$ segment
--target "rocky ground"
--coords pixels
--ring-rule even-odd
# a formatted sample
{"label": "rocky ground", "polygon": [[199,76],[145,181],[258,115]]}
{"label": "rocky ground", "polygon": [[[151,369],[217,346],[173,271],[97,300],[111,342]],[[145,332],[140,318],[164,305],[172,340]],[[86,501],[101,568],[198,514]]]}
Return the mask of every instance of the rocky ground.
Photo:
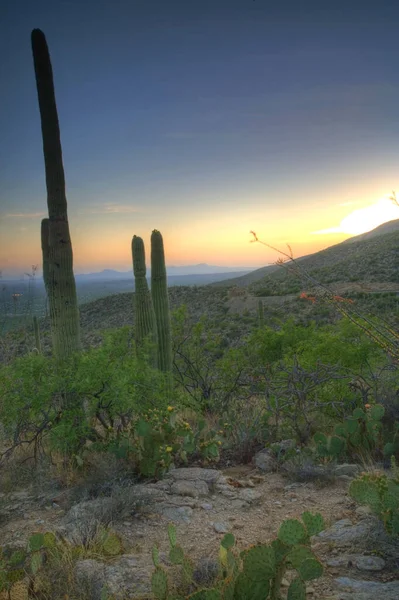
{"label": "rocky ground", "polygon": [[220,541],[226,531],[235,535],[239,548],[272,540],[284,518],[298,518],[303,511],[320,512],[329,527],[313,539],[311,547],[325,566],[324,576],[308,585],[308,598],[316,600],[373,600],[377,597],[386,600],[399,600],[399,545],[387,536],[378,521],[363,507],[358,507],[346,493],[355,468],[341,469],[331,486],[323,487],[310,483],[289,483],[281,474],[266,472],[268,468],[261,456],[256,462],[259,466],[239,466],[224,470],[193,468],[175,469],[157,483],[124,486],[111,488],[107,495],[73,503],[71,490],[54,493],[34,493],[29,489],[0,494],[0,521],[2,544],[24,545],[30,534],[37,531],[55,531],[72,542],[83,543],[100,523],[111,526],[123,538],[124,554],[112,560],[88,559],[78,561],[74,570],[78,580],[90,587],[92,600],[100,600],[102,586],[106,583],[110,592],[118,599],[150,598],[150,577],[153,570],[151,551],[154,544],[159,544],[162,559],[167,565],[167,523],[175,522],[178,539],[186,552],[198,566],[196,577],[199,584],[205,584],[211,580]]}

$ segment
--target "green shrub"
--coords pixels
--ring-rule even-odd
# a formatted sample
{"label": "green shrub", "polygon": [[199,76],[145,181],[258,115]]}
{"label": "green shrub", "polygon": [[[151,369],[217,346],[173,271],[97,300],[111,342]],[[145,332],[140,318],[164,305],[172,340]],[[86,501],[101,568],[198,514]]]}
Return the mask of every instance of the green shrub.
{"label": "green shrub", "polygon": [[133,429],[134,433],[131,450],[134,458],[137,462],[139,472],[146,476],[159,476],[166,472],[175,460],[186,462],[190,455],[197,454],[207,462],[219,460],[219,448],[221,440],[214,430],[207,431],[205,421],[201,419],[195,432],[188,422],[178,415],[174,407],[168,406],[166,410],[151,409],[137,420]]}

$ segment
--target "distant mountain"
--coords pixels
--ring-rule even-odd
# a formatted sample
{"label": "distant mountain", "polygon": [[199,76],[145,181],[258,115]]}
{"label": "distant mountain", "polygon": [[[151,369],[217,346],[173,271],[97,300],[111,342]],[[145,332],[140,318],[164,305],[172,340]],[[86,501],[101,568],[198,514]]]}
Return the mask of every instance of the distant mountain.
{"label": "distant mountain", "polygon": [[[246,273],[256,269],[256,267],[229,267],[209,265],[205,263],[201,263],[196,265],[180,266],[167,266],[167,275],[170,276],[206,275],[217,274],[223,274]],[[111,269],[106,269],[99,272],[84,274],[76,274],[75,277],[76,281],[90,281],[88,280],[105,281],[132,278],[133,276],[133,270],[122,272]],[[151,270],[147,269],[147,274],[149,277]]]}

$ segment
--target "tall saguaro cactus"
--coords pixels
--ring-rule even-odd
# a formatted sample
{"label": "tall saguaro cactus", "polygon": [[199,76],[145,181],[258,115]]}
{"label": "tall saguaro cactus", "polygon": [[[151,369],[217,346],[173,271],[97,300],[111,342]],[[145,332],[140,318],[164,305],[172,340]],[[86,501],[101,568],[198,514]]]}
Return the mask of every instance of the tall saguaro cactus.
{"label": "tall saguaro cactus", "polygon": [[65,358],[80,349],[80,336],[79,315],[75,281],[73,271],[73,257],[67,212],[67,203],[65,189],[65,182],[58,116],[55,97],[52,68],[47,44],[43,31],[34,28],[31,35],[32,49],[41,121],[49,219],[43,219],[41,232],[43,259],[43,273],[49,304],[51,329],[54,355],[59,359]]}
{"label": "tall saguaro cactus", "polygon": [[172,372],[172,353],[171,328],[167,282],[163,240],[160,231],[154,230],[151,236],[151,293],[156,319],[158,338],[158,366],[160,370],[167,372]]}
{"label": "tall saguaro cactus", "polygon": [[157,364],[156,348],[157,336],[157,330],[154,311],[151,296],[146,277],[145,251],[143,239],[137,236],[133,236],[132,243],[132,250],[133,268],[135,280],[135,323],[136,345],[138,351],[140,351],[146,339],[155,345],[155,351],[152,356],[152,362],[155,367]]}

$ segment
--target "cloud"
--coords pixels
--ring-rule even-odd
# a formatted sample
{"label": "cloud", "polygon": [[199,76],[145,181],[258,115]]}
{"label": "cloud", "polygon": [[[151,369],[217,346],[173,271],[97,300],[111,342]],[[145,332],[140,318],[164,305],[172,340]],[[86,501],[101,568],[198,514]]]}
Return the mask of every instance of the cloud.
{"label": "cloud", "polygon": [[39,212],[35,213],[7,213],[1,216],[4,218],[28,218],[26,219],[32,218],[36,218],[43,217],[47,214],[43,212]]}
{"label": "cloud", "polygon": [[107,214],[120,213],[125,214],[142,212],[142,210],[135,207],[131,205],[126,205],[114,203],[108,203],[95,207],[84,209],[81,212],[92,214]]}
{"label": "cloud", "polygon": [[336,233],[347,234],[359,234],[367,232],[386,222],[399,218],[399,212],[398,207],[389,197],[383,197],[375,203],[367,207],[355,210],[345,217],[338,226],[311,232],[311,234],[320,235]]}
{"label": "cloud", "polygon": [[339,227],[335,227],[324,229],[311,232],[309,233],[316,235],[330,234],[335,233],[346,233],[342,231],[341,226],[337,226]]}

